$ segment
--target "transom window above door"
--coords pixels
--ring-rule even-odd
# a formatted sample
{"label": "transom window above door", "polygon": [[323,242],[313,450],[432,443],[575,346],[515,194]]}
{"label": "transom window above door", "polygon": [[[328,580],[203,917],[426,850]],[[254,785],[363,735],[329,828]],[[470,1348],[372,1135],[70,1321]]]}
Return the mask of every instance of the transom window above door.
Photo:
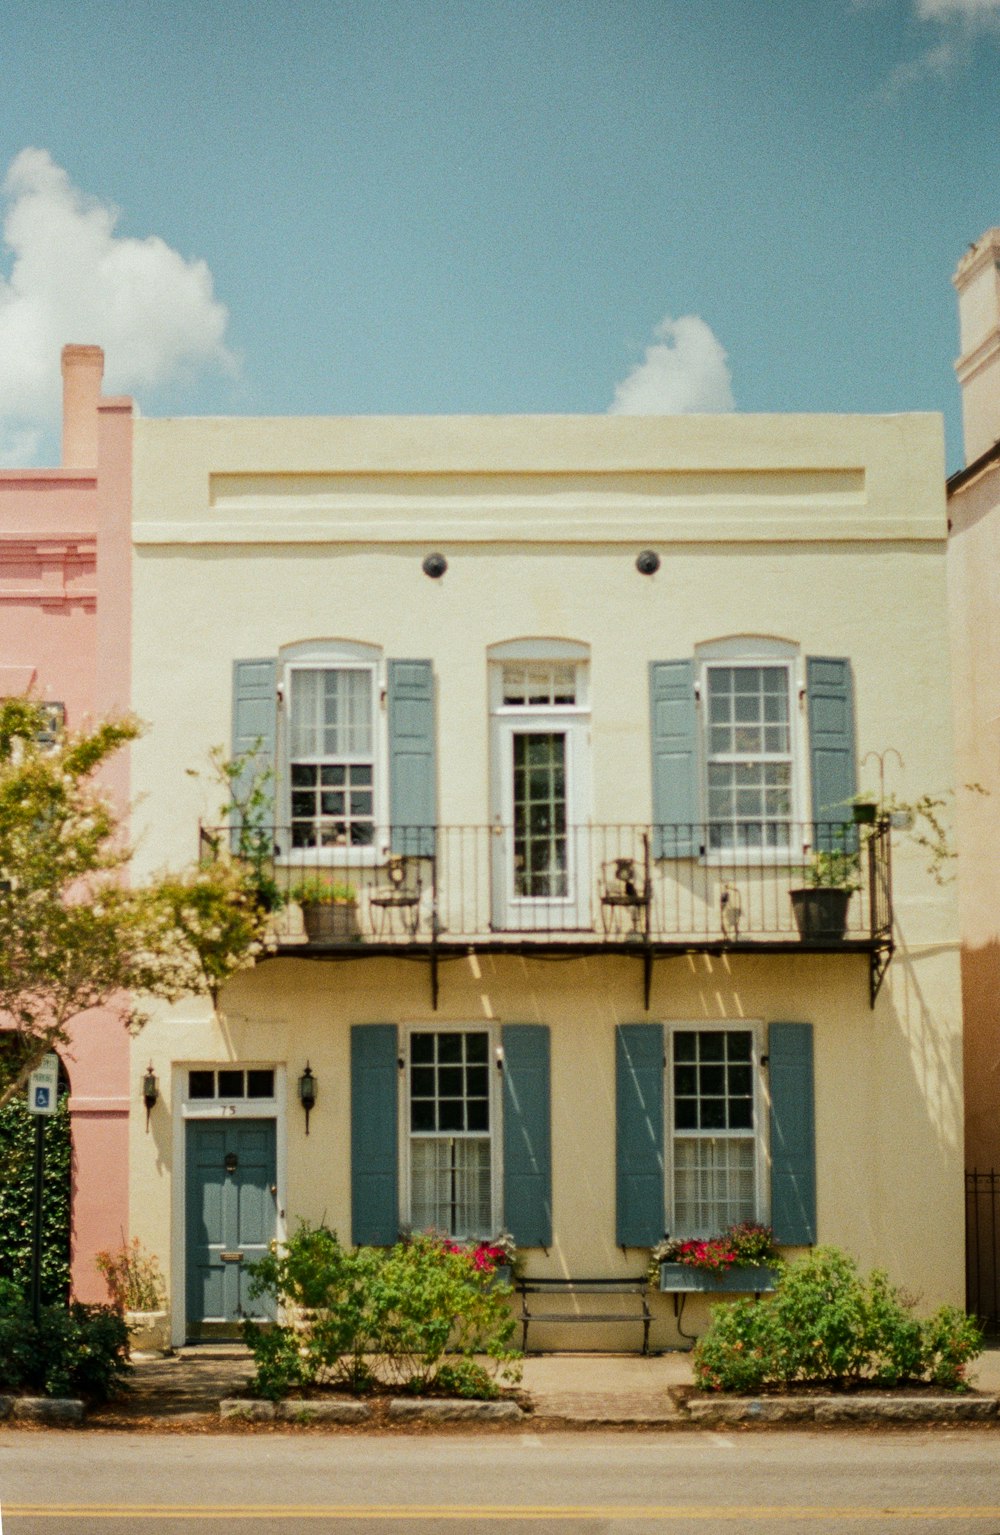
{"label": "transom window above door", "polygon": [[571,705],[577,703],[577,669],[573,664],[547,663],[524,664],[508,663],[502,667],[502,701],[505,706],[549,707]]}

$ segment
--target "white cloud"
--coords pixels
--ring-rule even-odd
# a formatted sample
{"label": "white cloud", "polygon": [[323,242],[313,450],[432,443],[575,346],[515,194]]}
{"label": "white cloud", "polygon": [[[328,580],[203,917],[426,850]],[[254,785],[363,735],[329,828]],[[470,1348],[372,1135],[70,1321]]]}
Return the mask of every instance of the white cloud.
{"label": "white cloud", "polygon": [[734,404],[726,352],[710,328],[698,315],[686,315],[676,319],[666,316],[654,330],[657,341],[646,348],[644,359],[616,388],[610,413],[636,415],[732,411]]}
{"label": "white cloud", "polygon": [[1000,20],[1000,0],[916,0],[916,13],[919,19],[942,22],[963,21],[974,23],[993,20]]}
{"label": "white cloud", "polygon": [[208,367],[233,372],[237,364],[223,341],[229,313],[214,297],[212,275],[204,260],[188,261],[155,235],[140,239],[115,235],[119,211],[81,192],[45,150],[26,148],[11,162],[2,188],[5,205],[3,240],[13,258],[8,277],[0,273],[0,462],[24,450],[58,417],[61,390],[59,356],[65,342],[99,344],[106,350],[105,389],[111,393],[151,388]]}
{"label": "white cloud", "polygon": [[[975,44],[985,35],[1000,32],[1000,0],[912,0],[913,17],[916,21],[938,27],[938,41],[914,57],[899,64],[890,75],[884,95],[890,99],[906,88],[931,77],[945,77],[971,64]],[[860,8],[864,0],[853,0],[855,8]]]}

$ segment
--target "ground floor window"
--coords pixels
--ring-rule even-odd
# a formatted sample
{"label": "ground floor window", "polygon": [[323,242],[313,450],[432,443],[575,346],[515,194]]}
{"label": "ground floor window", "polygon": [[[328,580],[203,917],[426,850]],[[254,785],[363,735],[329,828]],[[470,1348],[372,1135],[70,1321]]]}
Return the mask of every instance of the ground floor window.
{"label": "ground floor window", "polygon": [[759,1057],[753,1028],[692,1028],[680,1026],[670,1031],[668,1132],[671,1155],[671,1232],[679,1236],[704,1236],[714,1234],[735,1223],[762,1218],[760,1161]]}
{"label": "ground floor window", "polygon": [[435,1229],[460,1238],[487,1236],[494,1228],[493,1196],[494,1110],[492,1099],[489,1030],[469,1029],[437,1031],[414,1030],[408,1035],[407,1092],[409,1187],[409,1222],[413,1230]]}

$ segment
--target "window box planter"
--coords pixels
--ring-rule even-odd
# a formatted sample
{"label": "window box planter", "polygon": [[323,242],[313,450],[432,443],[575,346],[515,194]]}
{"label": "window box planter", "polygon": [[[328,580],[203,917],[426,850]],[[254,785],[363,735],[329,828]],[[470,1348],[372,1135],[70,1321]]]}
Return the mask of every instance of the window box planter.
{"label": "window box planter", "polygon": [[721,1272],[713,1272],[679,1263],[661,1263],[659,1290],[672,1293],[687,1292],[746,1294],[760,1294],[775,1290],[778,1275],[776,1270],[762,1266],[735,1266]]}
{"label": "window box planter", "polygon": [[360,938],[357,905],[353,903],[329,903],[305,901],[301,903],[303,923],[308,940],[312,943],[326,943],[349,939],[355,940]]}
{"label": "window box planter", "polygon": [[789,891],[789,895],[800,938],[804,940],[813,939],[842,940],[846,933],[848,908],[852,891],[840,888],[817,886],[811,886]]}

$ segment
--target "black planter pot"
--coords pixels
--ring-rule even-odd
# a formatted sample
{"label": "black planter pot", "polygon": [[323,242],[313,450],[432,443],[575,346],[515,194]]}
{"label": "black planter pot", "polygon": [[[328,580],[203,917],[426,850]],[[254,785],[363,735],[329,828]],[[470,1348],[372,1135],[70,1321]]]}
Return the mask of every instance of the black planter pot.
{"label": "black planter pot", "polygon": [[856,802],[852,808],[852,815],[854,823],[858,825],[870,825],[876,822],[878,811],[878,806],[871,802]]}
{"label": "black planter pot", "polygon": [[847,926],[847,916],[851,892],[843,889],[827,887],[808,887],[790,891],[790,898],[797,927],[801,939],[843,940]]}

